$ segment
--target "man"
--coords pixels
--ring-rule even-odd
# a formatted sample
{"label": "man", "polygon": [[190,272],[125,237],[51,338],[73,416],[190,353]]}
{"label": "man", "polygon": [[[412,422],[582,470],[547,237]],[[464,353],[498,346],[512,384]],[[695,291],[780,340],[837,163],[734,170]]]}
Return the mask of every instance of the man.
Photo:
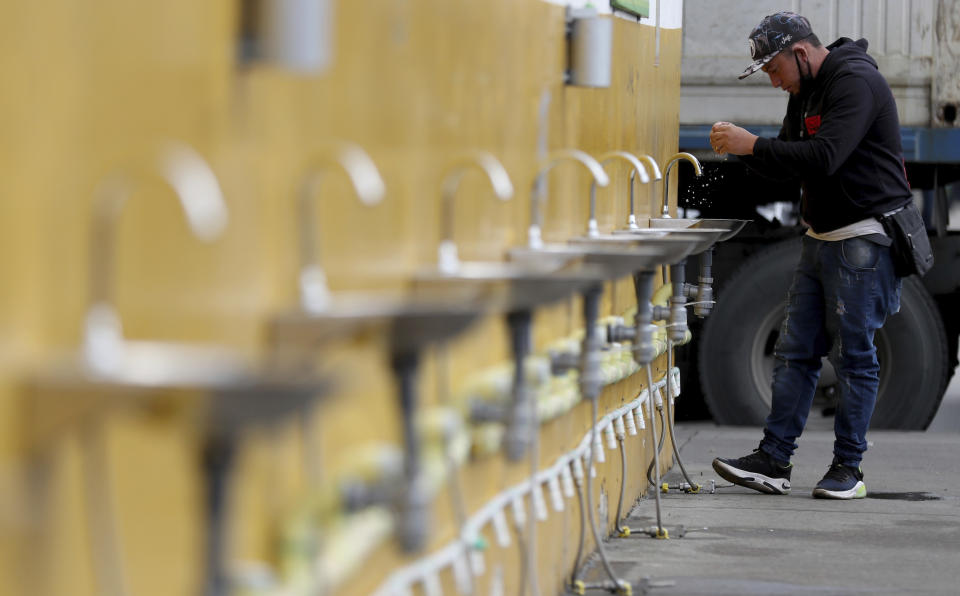
{"label": "man", "polygon": [[864,498],[866,491],[860,466],[867,444],[865,436],[877,397],[879,366],[872,338],[888,316],[899,311],[901,281],[894,273],[887,236],[876,217],[900,209],[912,201],[903,166],[899,124],[894,98],[875,61],[866,53],[867,41],[842,38],[824,48],[805,17],[787,11],[765,17],[748,37],[754,62],[740,75],[741,79],[763,69],[772,85],[790,93],[786,115],[777,139],[760,138],[730,123],[718,122],[712,128],[710,139],[714,152],[738,155],[750,167],[767,176],[799,179],[802,185],[801,216],[809,229],[802,239],[802,250],[789,293],[786,315],[775,350],[777,360],[772,387],[772,405],[759,448],[749,455],[734,459],[717,458],[712,466],[726,480],[769,494],[787,494],[790,490],[791,459],[811,408],[823,357],[829,354],[839,380],[839,401],[835,416],[834,458],[829,470],[813,491],[813,497],[845,499]]}

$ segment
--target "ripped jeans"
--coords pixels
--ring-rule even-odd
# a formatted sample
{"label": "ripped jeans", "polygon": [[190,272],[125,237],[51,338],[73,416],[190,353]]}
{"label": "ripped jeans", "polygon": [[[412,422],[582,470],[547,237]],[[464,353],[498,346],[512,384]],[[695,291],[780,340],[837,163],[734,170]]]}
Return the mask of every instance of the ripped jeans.
{"label": "ripped jeans", "polygon": [[901,280],[894,274],[889,248],[861,238],[830,242],[803,236],[802,250],[789,293],[786,314],[775,349],[776,364],[772,386],[772,408],[765,425],[761,449],[782,461],[789,461],[796,448],[811,408],[824,356],[828,356],[837,373],[839,396],[834,425],[835,433],[834,454],[842,464],[857,467],[867,447],[866,434],[876,401],[879,382],[879,367],[873,338],[887,317],[899,311]]}

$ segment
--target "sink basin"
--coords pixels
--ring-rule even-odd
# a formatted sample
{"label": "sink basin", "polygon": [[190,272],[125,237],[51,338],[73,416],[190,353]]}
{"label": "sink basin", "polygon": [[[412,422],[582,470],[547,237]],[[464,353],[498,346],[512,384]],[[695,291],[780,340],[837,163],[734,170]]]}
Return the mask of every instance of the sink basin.
{"label": "sink basin", "polygon": [[[716,241],[721,242],[728,240],[737,234],[746,224],[749,220],[714,218],[638,218],[637,223],[641,229],[649,228],[656,229],[721,229],[727,232]],[[627,232],[631,230],[619,230],[615,233]]]}
{"label": "sink basin", "polygon": [[62,355],[29,378],[28,383],[35,396],[32,403],[34,414],[31,435],[38,445],[79,421],[85,423],[102,411],[146,402],[159,394],[174,392],[199,392],[207,402],[204,422],[207,427],[222,431],[273,421],[286,415],[306,409],[311,402],[330,391],[330,383],[308,372],[268,369],[232,349],[220,346],[148,341],[123,341],[116,364],[107,372],[92,369],[80,352]]}
{"label": "sink basin", "polygon": [[414,277],[413,288],[416,294],[430,298],[441,296],[464,303],[476,302],[478,307],[500,311],[528,310],[538,306],[567,298],[603,277],[603,271],[597,266],[577,261],[578,255],[568,255],[567,258],[532,258],[525,261],[495,262],[462,262],[455,272],[449,273],[434,269],[423,270]]}
{"label": "sink basin", "polygon": [[614,231],[610,236],[618,238],[624,237],[647,238],[669,237],[676,238],[683,238],[695,244],[689,254],[698,254],[710,248],[724,236],[730,233],[729,229],[719,228],[707,228],[687,226],[685,222],[696,221],[694,220],[651,220],[655,221],[661,221],[678,222],[674,225],[664,224],[660,227],[642,227],[634,229],[623,229]]}
{"label": "sink basin", "polygon": [[412,295],[387,295],[341,292],[336,294],[330,304],[321,311],[307,311],[297,309],[278,315],[270,322],[268,331],[272,345],[285,349],[290,348],[311,349],[330,341],[380,328],[388,330],[394,351],[417,351],[431,343],[444,340],[463,331],[483,312],[476,294],[461,293],[464,302]]}
{"label": "sink basin", "polygon": [[523,263],[532,261],[556,259],[579,259],[599,275],[597,281],[613,279],[644,270],[649,270],[666,263],[684,258],[695,247],[690,241],[667,238],[665,234],[655,238],[651,237],[648,242],[643,242],[631,237],[604,236],[597,238],[579,238],[564,244],[556,243],[546,244],[541,248],[519,247],[509,250],[509,257],[511,261]]}
{"label": "sink basin", "polygon": [[673,230],[651,230],[635,234],[603,234],[596,236],[581,236],[573,238],[568,241],[571,245],[579,247],[602,247],[618,250],[642,250],[651,252],[657,256],[634,271],[648,270],[661,265],[668,265],[676,263],[699,250],[705,239],[714,237],[712,235],[700,233],[677,233]]}
{"label": "sink basin", "polygon": [[313,311],[297,309],[276,316],[269,324],[270,342],[279,350],[314,348],[326,342],[376,329],[387,329],[394,351],[415,351],[458,334],[484,313],[526,309],[565,298],[604,277],[604,271],[578,261],[582,253],[576,252],[547,259],[540,257],[522,262],[462,262],[452,274],[432,266],[417,273],[405,292],[398,294],[355,294],[339,292],[325,308]]}
{"label": "sink basin", "polygon": [[719,238],[717,242],[723,242],[732,238],[741,231],[744,226],[749,222],[749,220],[737,219],[723,219],[709,218],[707,219],[700,219],[693,227],[698,227],[716,229],[725,229],[729,232]]}
{"label": "sink basin", "polygon": [[643,229],[649,228],[662,229],[688,228],[696,224],[699,220],[695,219],[679,218],[637,218],[637,225]]}

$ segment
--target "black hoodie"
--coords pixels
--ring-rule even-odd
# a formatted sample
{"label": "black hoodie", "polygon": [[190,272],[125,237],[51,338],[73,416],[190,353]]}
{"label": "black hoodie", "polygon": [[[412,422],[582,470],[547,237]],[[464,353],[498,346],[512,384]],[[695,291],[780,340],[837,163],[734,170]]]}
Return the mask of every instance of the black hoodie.
{"label": "black hoodie", "polygon": [[911,194],[904,170],[899,122],[895,102],[888,84],[878,70],[876,62],[866,53],[868,43],[864,38],[855,42],[846,37],[828,46],[829,52],[814,79],[805,83],[801,93],[790,97],[782,128],[777,139],[757,138],[753,156],[745,156],[745,163],[764,174],[801,179],[803,188],[801,211],[804,221],[817,233],[828,232],[857,221],[893,210],[910,202]]}

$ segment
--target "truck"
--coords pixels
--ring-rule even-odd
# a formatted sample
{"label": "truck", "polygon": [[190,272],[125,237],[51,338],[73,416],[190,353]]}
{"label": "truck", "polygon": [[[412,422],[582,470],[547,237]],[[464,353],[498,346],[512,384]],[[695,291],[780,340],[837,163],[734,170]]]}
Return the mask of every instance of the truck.
{"label": "truck", "polygon": [[[676,353],[683,372],[684,399],[677,402],[677,419],[711,418],[719,424],[761,425],[770,407],[774,352],[803,229],[797,213],[799,186],[758,176],[735,158],[713,154],[707,137],[712,122],[731,121],[767,138],[777,136],[786,107],[787,93],[771,87],[763,73],[737,81],[737,76],[750,61],[746,36],[764,16],[788,7],[806,16],[824,45],[840,37],[867,38],[870,52],[890,85],[898,105],[905,167],[915,200],[924,216],[937,263],[924,277],[903,278],[900,313],[890,317],[875,338],[880,366],[880,386],[871,428],[925,429],[934,418],[950,378],[956,370],[960,321],[960,172],[960,33],[960,0],[859,0],[795,1],[786,7],[767,2],[743,2],[732,0],[685,0],[684,9],[679,148],[700,158],[703,172],[698,178],[690,167],[679,171],[678,210],[687,217],[735,217],[751,221],[737,237],[716,247],[713,262],[716,303],[708,317],[691,321],[694,340]],[[838,396],[837,377],[826,357],[807,427],[830,427]],[[698,277],[697,263],[688,264],[689,280]]]}

